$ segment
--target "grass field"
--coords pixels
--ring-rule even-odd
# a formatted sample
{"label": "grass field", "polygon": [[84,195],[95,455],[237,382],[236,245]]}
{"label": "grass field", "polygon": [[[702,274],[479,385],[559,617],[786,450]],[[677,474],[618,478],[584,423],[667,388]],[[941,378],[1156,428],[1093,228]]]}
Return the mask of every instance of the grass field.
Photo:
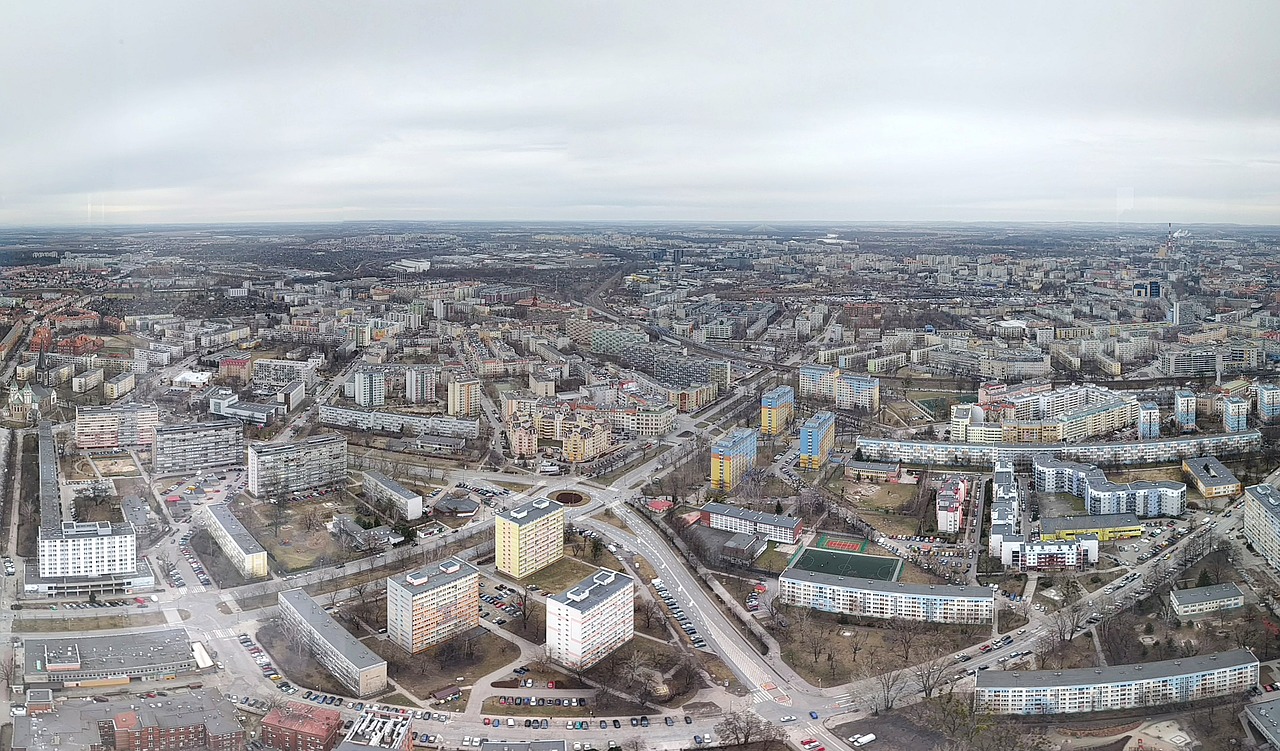
{"label": "grass field", "polygon": [[[407,692],[426,703],[433,692],[454,685],[472,686],[481,678],[520,658],[520,651],[516,646],[500,636],[485,631],[475,635],[470,643],[471,656],[467,657],[461,647],[461,640],[469,637],[463,636],[431,647],[415,655],[410,655],[398,646],[385,639],[369,638],[362,640],[365,645],[388,662],[388,676]],[[462,708],[450,704],[451,711]]]}
{"label": "grass field", "polygon": [[531,584],[536,585],[541,588],[543,592],[550,594],[562,592],[593,573],[596,569],[573,558],[566,556],[555,563],[527,577],[520,584],[527,586]]}
{"label": "grass field", "polygon": [[13,632],[36,633],[50,633],[72,631],[116,629],[166,625],[167,620],[161,612],[147,612],[134,615],[106,615],[86,617],[60,618],[16,618],[13,623]]}
{"label": "grass field", "polygon": [[900,559],[888,557],[813,548],[804,548],[792,562],[792,566],[802,570],[842,576],[848,576],[889,581],[896,581],[902,572],[902,563]]}

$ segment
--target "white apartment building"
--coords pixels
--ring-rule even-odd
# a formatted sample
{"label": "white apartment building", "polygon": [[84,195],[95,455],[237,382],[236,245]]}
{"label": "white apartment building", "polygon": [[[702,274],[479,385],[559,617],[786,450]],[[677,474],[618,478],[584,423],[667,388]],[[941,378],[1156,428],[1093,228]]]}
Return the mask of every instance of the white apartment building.
{"label": "white apartment building", "polygon": [[1261,484],[1245,488],[1243,500],[1243,518],[1242,531],[1258,555],[1262,556],[1273,569],[1280,570],[1280,489],[1265,484]]}
{"label": "white apartment building", "polygon": [[262,358],[253,360],[252,365],[252,380],[255,385],[270,388],[280,388],[295,380],[303,380],[309,389],[315,385],[318,379],[318,369],[322,362],[319,358],[305,361],[285,360]]}
{"label": "white apartment building", "polygon": [[124,372],[112,377],[104,382],[104,398],[111,400],[118,399],[133,391],[136,385],[136,378],[134,372]]}
{"label": "white apartment building", "polygon": [[234,465],[243,463],[245,456],[245,443],[243,427],[240,421],[225,419],[189,424],[157,427],[155,431],[155,444],[153,454],[153,472],[157,475],[204,470],[208,468]]}
{"label": "white apartment building", "polygon": [[255,496],[271,493],[292,493],[344,484],[347,478],[347,441],[343,436],[332,434],[312,435],[303,441],[284,444],[253,443],[247,450],[248,483],[247,491]]}
{"label": "white apartment building", "polygon": [[423,499],[420,494],[407,489],[394,480],[374,470],[364,470],[363,491],[372,500],[390,503],[398,512],[403,519],[411,521],[420,518],[423,514]]}
{"label": "white apartment building", "polygon": [[326,613],[321,606],[300,588],[278,592],[278,610],[285,632],[291,638],[302,642],[316,659],[354,696],[365,699],[387,690],[387,664]]}
{"label": "white apartment building", "polygon": [[596,573],[564,592],[547,598],[546,615],[546,651],[550,660],[574,670],[589,669],[634,637],[634,580],[625,574],[600,568]]}
{"label": "white apartment building", "polygon": [[1033,480],[1036,491],[1048,493],[1068,493],[1083,498],[1086,510],[1091,516],[1121,513],[1133,513],[1141,517],[1178,516],[1186,511],[1186,487],[1184,483],[1169,481],[1138,481],[1126,484],[1120,484],[1109,481],[1101,470],[1091,465],[1057,459],[1047,455],[1034,457],[1032,468]]}
{"label": "white apartment building", "polygon": [[991,623],[994,616],[994,592],[988,587],[961,585],[924,585],[856,578],[789,568],[780,575],[779,582],[781,600],[790,605],[813,608],[821,611],[884,619],[898,618],[945,623]]}
{"label": "white apartment building", "polygon": [[264,578],[268,575],[267,553],[261,545],[233,514],[226,503],[208,505],[204,507],[203,520],[211,536],[229,560],[246,580]]}
{"label": "white apartment building", "polygon": [[374,407],[386,405],[386,388],[387,384],[386,373],[380,370],[359,370],[353,375],[354,387],[354,397],[356,404],[362,407]]}
{"label": "white apartment building", "polygon": [[1053,444],[977,443],[905,440],[859,436],[855,444],[867,461],[930,465],[986,467],[997,461],[1007,461],[1023,468],[1029,467],[1035,456],[1047,454],[1078,462],[1111,465],[1156,464],[1203,456],[1226,457],[1254,452],[1262,447],[1262,435],[1258,429],[1231,434],[1218,434],[1129,442],[1082,444],[1061,443]]}
{"label": "white apartment building", "polygon": [[71,388],[73,393],[84,393],[92,390],[103,383],[104,377],[103,369],[98,368],[87,371],[73,377]]}
{"label": "white apartment building", "polygon": [[388,637],[412,655],[479,626],[479,572],[474,566],[457,558],[449,558],[441,563],[387,579],[387,619]]}
{"label": "white apartment building", "polygon": [[76,407],[75,436],[76,446],[81,450],[151,446],[155,439],[155,432],[159,422],[158,408],[153,404],[124,404],[109,406],[80,406]]}
{"label": "white apartment building", "polygon": [[1209,586],[1170,591],[1170,601],[1176,615],[1185,619],[1244,606],[1244,594],[1235,583],[1226,583]]}
{"label": "white apartment building", "polygon": [[701,517],[704,524],[714,529],[755,535],[784,544],[795,544],[803,532],[803,525],[800,519],[775,514],[753,511],[715,502],[704,504],[701,510]]}
{"label": "white apartment building", "polygon": [[363,431],[375,431],[400,434],[407,430],[420,435],[425,434],[473,439],[479,437],[479,424],[478,420],[441,416],[421,416],[382,411],[339,407],[332,405],[321,405],[319,415],[321,424]]}
{"label": "white apartment building", "polygon": [[1145,707],[1161,707],[1215,697],[1244,693],[1259,681],[1259,661],[1251,651],[1241,650],[1140,664],[1050,671],[982,671],[977,674],[974,701],[975,711],[996,714],[1054,714],[1107,711]]}
{"label": "white apartment building", "polygon": [[436,390],[439,378],[439,371],[434,368],[422,366],[409,366],[405,371],[405,397],[407,402],[413,404],[435,401],[436,397]]}
{"label": "white apartment building", "polygon": [[127,523],[55,521],[46,525],[43,520],[38,533],[37,547],[39,576],[43,578],[65,577],[86,578],[135,573],[138,567],[136,534],[133,527]]}

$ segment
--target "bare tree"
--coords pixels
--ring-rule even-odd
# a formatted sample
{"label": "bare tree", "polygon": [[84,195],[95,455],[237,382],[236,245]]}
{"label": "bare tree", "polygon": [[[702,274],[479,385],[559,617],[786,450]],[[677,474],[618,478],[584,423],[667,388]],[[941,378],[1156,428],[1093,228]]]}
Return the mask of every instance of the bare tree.
{"label": "bare tree", "polygon": [[867,659],[859,668],[859,677],[870,680],[872,685],[869,697],[875,712],[892,710],[907,688],[908,673],[904,665],[890,655],[883,655],[875,648],[869,648],[867,652]]}
{"label": "bare tree", "polygon": [[806,652],[812,656],[813,662],[816,666],[823,653],[827,651],[832,631],[819,621],[809,620],[799,632],[799,641],[804,647]]}
{"label": "bare tree", "polygon": [[848,630],[849,635],[845,642],[845,648],[850,655],[852,661],[856,664],[858,661],[859,653],[865,648],[870,638],[870,631],[866,629],[854,627]]}
{"label": "bare tree", "polygon": [[931,628],[923,621],[899,618],[892,618],[888,625],[891,641],[898,648],[901,664],[910,664],[912,650],[919,640]]}
{"label": "bare tree", "polygon": [[954,667],[954,661],[948,652],[946,644],[940,640],[930,640],[923,645],[920,651],[924,653],[924,659],[910,666],[910,672],[926,699],[932,698],[934,692],[944,685],[948,673]]}
{"label": "bare tree", "polygon": [[772,723],[764,719],[753,711],[730,711],[714,728],[722,740],[727,740],[738,746],[745,746],[757,742],[778,740],[781,736],[780,730]]}
{"label": "bare tree", "polygon": [[623,743],[623,751],[647,751],[648,747],[646,742],[642,739],[638,737],[632,737]]}
{"label": "bare tree", "polygon": [[665,614],[662,608],[656,601],[642,599],[637,601],[635,608],[636,613],[643,622],[646,629],[651,628],[655,622],[662,623]]}

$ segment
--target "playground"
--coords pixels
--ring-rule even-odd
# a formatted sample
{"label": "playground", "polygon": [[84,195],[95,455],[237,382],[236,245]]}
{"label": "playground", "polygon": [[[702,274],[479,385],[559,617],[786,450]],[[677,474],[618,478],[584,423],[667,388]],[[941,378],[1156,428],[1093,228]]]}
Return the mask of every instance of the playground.
{"label": "playground", "polygon": [[822,534],[812,547],[802,547],[792,559],[789,565],[797,569],[834,575],[896,582],[902,573],[903,560],[893,557],[867,554],[862,552],[870,542],[864,539]]}

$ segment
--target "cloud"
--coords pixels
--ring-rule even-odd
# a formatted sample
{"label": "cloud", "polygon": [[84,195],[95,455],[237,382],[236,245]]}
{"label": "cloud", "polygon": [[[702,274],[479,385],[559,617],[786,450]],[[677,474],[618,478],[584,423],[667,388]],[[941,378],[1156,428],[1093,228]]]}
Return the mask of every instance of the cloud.
{"label": "cloud", "polygon": [[83,222],[88,202],[113,221],[305,220],[342,218],[515,219],[1115,220],[1116,189],[1134,189],[1133,221],[1280,222],[1280,81],[1280,48],[1267,38],[1280,10],[1251,3],[763,3],[527,3],[335,2],[121,3],[5,3],[0,16],[0,224]]}

